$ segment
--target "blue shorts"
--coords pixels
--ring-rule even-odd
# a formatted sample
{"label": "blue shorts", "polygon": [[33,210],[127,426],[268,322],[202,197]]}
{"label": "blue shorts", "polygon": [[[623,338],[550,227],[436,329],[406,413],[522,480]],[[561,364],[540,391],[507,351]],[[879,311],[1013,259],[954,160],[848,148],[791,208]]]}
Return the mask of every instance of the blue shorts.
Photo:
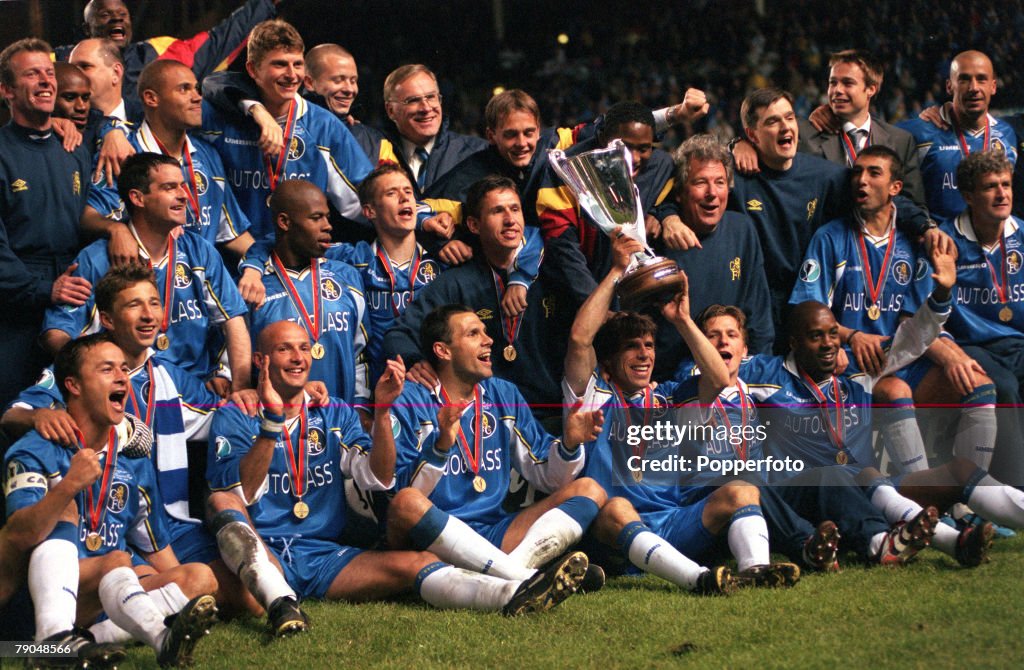
{"label": "blue shorts", "polygon": [[893,373],[893,376],[903,381],[914,391],[929,371],[934,367],[934,363],[926,356],[923,355],[910,364]]}
{"label": "blue shorts", "polygon": [[169,524],[173,539],[171,545],[179,562],[183,564],[191,562],[208,564],[221,557],[215,539],[201,524],[186,524],[172,519]]}
{"label": "blue shorts", "polygon": [[337,575],[363,550],[334,543],[330,541],[298,537],[264,537],[266,544],[280,563],[287,581],[296,591],[300,598],[324,598]]}
{"label": "blue shorts", "polygon": [[480,522],[466,522],[472,529],[490,542],[496,547],[500,548],[504,537],[509,527],[516,517],[514,513],[493,524],[488,524]]}
{"label": "blue shorts", "polygon": [[700,562],[700,559],[710,553],[716,542],[716,538],[703,526],[702,515],[708,499],[706,494],[703,498],[678,507],[657,512],[641,514],[642,521],[655,533],[660,536],[682,553],[694,561]]}

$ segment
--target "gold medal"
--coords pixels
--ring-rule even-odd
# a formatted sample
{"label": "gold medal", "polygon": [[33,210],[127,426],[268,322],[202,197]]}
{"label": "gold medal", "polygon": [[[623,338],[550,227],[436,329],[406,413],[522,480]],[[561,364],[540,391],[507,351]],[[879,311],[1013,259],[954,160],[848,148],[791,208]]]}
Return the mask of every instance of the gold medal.
{"label": "gold medal", "polygon": [[305,519],[309,514],[310,510],[309,505],[300,500],[294,504],[293,508],[293,512],[294,516],[300,520]]}
{"label": "gold medal", "polygon": [[1004,306],[999,312],[998,316],[1001,321],[1005,323],[1010,322],[1013,317],[1013,312],[1009,306]]}
{"label": "gold medal", "polygon": [[99,534],[95,532],[90,532],[87,536],[85,541],[86,547],[90,552],[94,552],[98,550],[102,547],[103,543],[102,539]]}
{"label": "gold medal", "polygon": [[841,450],[836,453],[836,460],[837,464],[842,465],[846,465],[848,462],[848,457],[845,451]]}
{"label": "gold medal", "polygon": [[311,348],[311,354],[313,359],[319,360],[323,358],[325,354],[325,350],[324,346],[320,343],[316,341]]}
{"label": "gold medal", "polygon": [[156,340],[156,345],[159,350],[163,351],[168,349],[170,342],[168,337],[165,333],[161,333]]}
{"label": "gold medal", "polygon": [[640,470],[632,470],[632,476],[636,483],[641,483],[643,478],[643,472]]}
{"label": "gold medal", "polygon": [[517,356],[517,352],[514,346],[510,344],[504,348],[503,353],[505,360],[511,362],[516,360]]}
{"label": "gold medal", "polygon": [[485,480],[481,475],[476,475],[473,480],[473,486],[474,490],[478,493],[483,493],[486,489],[487,485]]}
{"label": "gold medal", "polygon": [[873,304],[868,307],[867,312],[868,318],[874,321],[879,319],[881,315],[880,307],[877,304]]}

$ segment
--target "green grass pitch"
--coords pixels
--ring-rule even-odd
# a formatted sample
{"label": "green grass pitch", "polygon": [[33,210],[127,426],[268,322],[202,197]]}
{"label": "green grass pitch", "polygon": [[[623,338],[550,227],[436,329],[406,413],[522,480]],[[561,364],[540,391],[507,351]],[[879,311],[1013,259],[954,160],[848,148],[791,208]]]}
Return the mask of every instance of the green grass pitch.
{"label": "green grass pitch", "polygon": [[[848,562],[837,575],[808,574],[791,590],[746,590],[726,599],[691,596],[654,577],[612,579],[601,592],[574,597],[549,613],[511,620],[495,614],[438,611],[411,598],[395,602],[352,605],[341,603],[308,602],[303,605],[313,622],[310,632],[289,639],[269,640],[262,620],[243,618],[220,624],[196,648],[196,667],[233,669],[410,668],[623,668],[1024,668],[1024,534],[995,543],[990,564],[967,570],[933,549],[922,553],[913,564],[903,569],[868,568]],[[156,668],[152,651],[135,646],[122,667]]]}

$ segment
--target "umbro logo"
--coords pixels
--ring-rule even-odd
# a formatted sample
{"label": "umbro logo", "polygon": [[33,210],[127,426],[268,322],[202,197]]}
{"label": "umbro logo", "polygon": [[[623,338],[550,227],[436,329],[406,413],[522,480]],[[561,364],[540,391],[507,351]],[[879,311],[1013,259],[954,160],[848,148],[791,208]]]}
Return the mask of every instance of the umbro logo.
{"label": "umbro logo", "polygon": [[28,190],[28,186],[27,182],[22,179],[18,179],[11,183],[11,189],[12,193],[15,193]]}
{"label": "umbro logo", "polygon": [[763,203],[756,199],[752,199],[746,202],[748,211],[763,211]]}
{"label": "umbro logo", "polygon": [[493,311],[489,309],[484,308],[477,311],[477,316],[482,320],[487,320],[493,318]]}

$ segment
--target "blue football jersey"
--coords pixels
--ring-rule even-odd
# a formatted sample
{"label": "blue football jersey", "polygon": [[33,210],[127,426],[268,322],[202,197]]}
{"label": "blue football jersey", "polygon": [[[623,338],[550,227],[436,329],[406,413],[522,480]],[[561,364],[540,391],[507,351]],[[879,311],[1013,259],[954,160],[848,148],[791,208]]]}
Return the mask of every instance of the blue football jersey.
{"label": "blue football jersey", "polygon": [[[362,215],[356,187],[372,169],[368,158],[343,122],[325,109],[296,97],[294,127],[279,179],[304,179],[319,187],[342,216],[354,220]],[[203,107],[203,137],[212,144],[220,155],[227,170],[228,181],[239,203],[251,222],[255,239],[273,237],[273,224],[267,204],[272,190],[264,156],[258,145],[259,131],[255,122],[248,118],[238,121],[227,118],[204,100]]]}
{"label": "blue football jersey", "polygon": [[[157,285],[168,319],[169,348],[164,353],[165,358],[202,379],[206,379],[219,369],[219,361],[223,351],[223,337],[218,326],[233,317],[247,313],[247,309],[218,252],[211,244],[192,231],[182,229],[173,238],[175,257],[171,285],[172,299],[168,302],[166,288],[169,254],[152,265]],[[93,297],[81,306],[50,306],[45,315],[42,330],[58,329],[73,338],[100,330],[99,317]],[[108,241],[102,238],[85,247],[76,258],[77,267],[73,274],[85,278],[95,286],[109,269]],[[140,242],[141,254],[146,255]]]}
{"label": "blue football jersey", "polygon": [[[121,454],[116,438],[113,446],[117,458],[109,464],[110,446],[99,457],[104,474],[89,488],[76,496],[79,518],[79,557],[99,556],[116,550],[125,551],[130,547],[144,554],[160,551],[170,543],[167,523],[153,465],[148,458],[130,458]],[[69,469],[74,451],[46,440],[33,429],[12,446],[5,456],[5,483],[6,511],[9,516],[40,501],[50,488],[57,485]],[[86,537],[92,533],[98,534],[102,544],[91,551],[86,545]],[[92,491],[93,507],[89,506],[88,490]]]}
{"label": "blue football jersey", "polygon": [[[248,230],[250,226],[249,219],[241,210],[231,190],[227,186],[224,167],[219,156],[213,147],[201,139],[186,135],[186,146],[179,163],[182,169],[187,188],[191,194],[199,194],[195,206],[190,195],[185,227],[193,230],[212,244],[229,242]],[[92,185],[88,203],[103,216],[121,221],[126,219],[124,205],[118,194],[116,182],[111,188],[103,180]],[[139,152],[164,153],[147,122],[143,122],[139,128],[128,135],[128,142]]]}
{"label": "blue football jersey", "polygon": [[[267,475],[254,500],[246,501],[250,518],[258,532],[263,536],[282,537],[298,536],[335,541],[345,528],[347,516],[343,477],[351,477],[362,490],[385,491],[393,482],[379,482],[369,467],[370,439],[363,430],[356,412],[339,399],[332,398],[325,407],[308,407],[305,437],[300,442],[302,422],[298,416],[286,424],[293,451],[289,452],[283,431],[277,440]],[[232,404],[216,411],[212,427],[206,476],[212,491],[240,489],[240,461],[254,445],[259,429],[259,418],[250,417]],[[309,515],[301,520],[293,512],[298,499],[290,462],[292,452],[298,459],[300,444],[304,446],[306,455],[302,501],[308,505]]]}
{"label": "blue football jersey", "polygon": [[[512,469],[542,492],[549,493],[573,480],[583,465],[583,448],[569,453],[559,440],[546,433],[515,386],[507,381],[492,377],[477,384],[480,396],[478,410],[472,402],[463,413],[460,426],[465,442],[460,438],[446,454],[434,449],[437,438],[437,414],[442,404],[439,394],[415,383],[408,383],[391,409],[398,455],[396,474],[399,487],[411,486],[421,491],[439,508],[468,523],[493,525],[511,514],[503,509],[502,504],[509,490]],[[476,475],[484,479],[484,491],[475,490],[473,484]],[[471,461],[477,461],[478,467],[475,472]]]}
{"label": "blue football jersey", "polygon": [[[1004,222],[1002,244],[986,250],[979,242],[967,211],[954,219],[943,223],[940,228],[952,237],[957,247],[957,282],[954,288],[954,307],[948,323],[948,329],[958,342],[965,344],[982,344],[998,339],[1024,337],[1024,275],[1021,271],[1024,266],[1024,232],[1021,221],[1012,216]],[[1011,319],[1007,322],[999,317],[1004,308],[1010,308]],[[1005,293],[1001,294],[1005,277]]]}
{"label": "blue football jersey", "polygon": [[[956,175],[957,168],[964,155],[959,134],[955,128],[944,130],[918,117],[896,124],[901,128],[911,133],[916,141],[919,155],[921,173],[925,188],[927,205],[932,216],[938,219],[947,219],[957,216],[966,206],[958,190]],[[1010,125],[989,115],[988,120],[988,146],[986,146],[986,133],[984,129],[976,133],[965,131],[962,136],[970,152],[1002,148],[1011,162],[1015,164],[1017,159],[1017,143],[1015,134]],[[942,115],[944,120],[952,125],[943,108]]]}
{"label": "blue football jersey", "polygon": [[[930,263],[918,251],[917,246],[893,225],[893,250],[887,254],[890,236],[875,237],[864,234],[864,249],[867,253],[869,269],[865,267],[859,242],[861,235],[859,222],[845,218],[832,221],[816,231],[809,246],[796,283],[789,300],[791,304],[814,300],[830,306],[838,322],[846,327],[876,335],[893,335],[902,314],[913,314],[927,297],[930,290]],[[868,317],[868,309],[872,304],[869,286],[878,284],[883,265],[887,259],[887,264],[877,299],[880,315],[876,321]],[[871,278],[866,277],[870,268]]]}
{"label": "blue football jersey", "polygon": [[302,304],[298,305],[290,289],[282,280],[272,258],[264,266],[263,280],[266,290],[266,301],[263,306],[251,313],[251,334],[255,343],[261,331],[269,325],[280,320],[294,321],[310,331],[302,312],[313,322],[315,300],[322,311],[318,342],[324,349],[324,356],[318,360],[314,355],[310,372],[310,379],[324,382],[330,395],[339,397],[350,403],[364,403],[369,401],[370,391],[365,350],[370,324],[363,293],[362,279],[357,271],[345,262],[316,258],[319,286],[315,293],[313,285],[314,274],[312,266],[299,272],[285,271]]}

